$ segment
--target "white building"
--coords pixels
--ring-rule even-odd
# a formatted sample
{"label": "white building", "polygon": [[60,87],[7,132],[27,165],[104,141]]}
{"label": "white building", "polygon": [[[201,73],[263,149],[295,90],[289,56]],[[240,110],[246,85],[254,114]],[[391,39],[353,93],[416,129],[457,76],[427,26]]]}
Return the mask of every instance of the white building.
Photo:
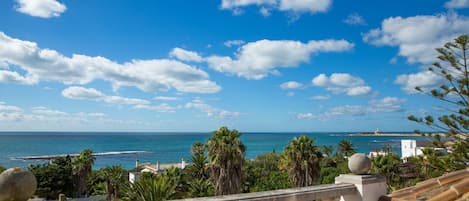
{"label": "white building", "polygon": [[424,148],[416,146],[418,145],[416,140],[401,140],[401,157],[404,159],[409,157],[413,157],[424,154],[423,153],[422,150]]}
{"label": "white building", "polygon": [[133,183],[138,180],[142,173],[148,172],[156,175],[163,171],[172,167],[176,168],[183,169],[185,168],[187,164],[183,158],[180,163],[162,163],[160,164],[158,160],[156,164],[144,164],[140,166],[137,159],[136,163],[136,167],[141,167],[142,169],[138,172],[129,172],[129,180],[132,184]]}

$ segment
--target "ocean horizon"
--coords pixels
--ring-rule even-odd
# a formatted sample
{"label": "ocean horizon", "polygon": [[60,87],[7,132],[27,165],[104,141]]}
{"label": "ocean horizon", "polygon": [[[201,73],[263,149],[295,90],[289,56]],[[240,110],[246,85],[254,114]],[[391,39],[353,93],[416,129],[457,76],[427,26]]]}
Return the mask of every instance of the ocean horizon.
{"label": "ocean horizon", "polygon": [[[211,132],[43,132],[23,132],[0,132],[0,166],[9,167],[26,167],[32,164],[48,163],[48,160],[22,160],[18,157],[71,154],[76,154],[85,149],[92,149],[95,153],[111,152],[142,151],[146,153],[102,156],[96,156],[94,170],[111,165],[121,165],[128,170],[133,168],[137,159],[142,163],[169,162],[179,162],[183,159],[189,162],[191,155],[190,151],[193,143],[199,141],[203,143],[211,136]],[[289,141],[294,137],[304,134],[315,139],[315,146],[331,145],[336,146],[340,140],[345,139],[351,140],[358,152],[367,154],[374,149],[379,149],[388,144],[392,146],[393,151],[400,155],[400,140],[405,139],[431,140],[427,137],[419,136],[352,136],[348,135],[361,132],[245,132],[240,138],[246,146],[246,159],[254,158],[260,154],[272,152],[282,152]],[[406,134],[414,132],[385,132],[389,133],[401,133]]]}

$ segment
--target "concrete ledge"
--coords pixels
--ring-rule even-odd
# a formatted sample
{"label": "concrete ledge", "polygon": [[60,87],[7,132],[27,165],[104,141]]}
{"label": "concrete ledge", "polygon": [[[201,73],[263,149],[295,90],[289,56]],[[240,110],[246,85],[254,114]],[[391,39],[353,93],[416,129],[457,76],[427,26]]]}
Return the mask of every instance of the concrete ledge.
{"label": "concrete ledge", "polygon": [[182,201],[200,201],[204,200],[213,201],[232,201],[236,200],[245,201],[297,201],[323,199],[325,198],[338,197],[345,195],[357,194],[358,192],[354,184],[330,184],[328,185],[322,185],[306,187],[286,189],[271,191],[260,192],[252,193],[238,194],[223,196],[208,197],[187,199],[179,200]]}
{"label": "concrete ledge", "polygon": [[342,174],[335,178],[335,182],[338,183],[348,183],[359,184],[363,185],[368,184],[383,182],[386,182],[386,178],[380,175],[374,174],[376,175],[358,175],[346,174]]}

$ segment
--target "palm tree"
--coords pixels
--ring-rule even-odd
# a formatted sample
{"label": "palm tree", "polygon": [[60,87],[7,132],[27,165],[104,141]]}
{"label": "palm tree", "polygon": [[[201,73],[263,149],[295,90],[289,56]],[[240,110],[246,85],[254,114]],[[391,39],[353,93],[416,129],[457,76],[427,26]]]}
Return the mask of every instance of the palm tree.
{"label": "palm tree", "polygon": [[138,181],[133,184],[129,182],[124,187],[124,196],[121,200],[130,201],[162,201],[172,199],[176,196],[176,185],[174,184],[172,179],[164,175],[162,175],[155,178],[151,177],[141,177]]}
{"label": "palm tree", "polygon": [[126,182],[126,171],[122,166],[118,165],[119,166],[113,166],[104,168],[102,176],[103,178],[106,182],[106,188],[107,200],[118,200],[119,198],[119,194],[121,187],[122,184]]}
{"label": "palm tree", "polygon": [[89,149],[85,149],[74,159],[73,164],[73,169],[75,181],[76,191],[76,196],[79,197],[84,196],[87,191],[87,181],[91,174],[92,170],[92,165],[94,164],[95,158],[92,154],[93,154],[93,151]]}
{"label": "palm tree", "polygon": [[334,150],[334,146],[331,145],[327,146],[325,145],[321,147],[322,153],[325,155],[323,156],[330,157],[331,157]]}
{"label": "palm tree", "polygon": [[293,138],[286,147],[281,163],[281,168],[286,170],[290,176],[294,187],[301,187],[308,186],[319,183],[320,167],[320,162],[322,158],[322,154],[318,147],[314,145],[314,139],[308,137],[304,135],[302,136]]}
{"label": "palm tree", "polygon": [[341,140],[339,143],[339,152],[343,154],[344,156],[349,157],[355,153],[356,153],[356,150],[354,148],[351,140]]}
{"label": "palm tree", "polygon": [[245,150],[246,148],[240,140],[241,133],[235,130],[230,130],[226,127],[222,127],[213,133],[212,137],[209,138],[207,142],[209,165],[211,172],[211,178],[215,186],[216,195],[222,195],[239,193],[241,189],[243,174],[242,168],[245,158]]}
{"label": "palm tree", "polygon": [[199,142],[195,142],[192,146],[191,150],[192,154],[197,156],[198,155],[204,155],[204,154],[206,147],[203,143]]}
{"label": "palm tree", "polygon": [[191,157],[191,163],[187,168],[188,171],[191,176],[198,179],[207,179],[208,177],[206,165],[207,161],[207,157],[204,155],[195,155]]}
{"label": "palm tree", "polygon": [[198,197],[206,197],[213,196],[214,194],[214,188],[212,183],[207,179],[194,179],[193,181],[189,183],[189,195],[191,198]]}

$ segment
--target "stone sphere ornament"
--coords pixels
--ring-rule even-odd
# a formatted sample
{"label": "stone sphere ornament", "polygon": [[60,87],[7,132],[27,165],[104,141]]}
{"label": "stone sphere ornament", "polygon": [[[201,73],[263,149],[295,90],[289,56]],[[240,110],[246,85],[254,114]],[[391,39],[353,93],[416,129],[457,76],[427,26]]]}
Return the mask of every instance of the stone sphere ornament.
{"label": "stone sphere ornament", "polygon": [[17,167],[11,168],[6,170],[0,174],[0,201],[27,201],[34,193],[37,187],[37,181],[33,173],[27,169]]}
{"label": "stone sphere ornament", "polygon": [[371,161],[365,154],[359,153],[357,153],[348,158],[350,159],[348,161],[348,166],[351,172],[354,174],[360,175],[367,174],[369,173],[371,166]]}

